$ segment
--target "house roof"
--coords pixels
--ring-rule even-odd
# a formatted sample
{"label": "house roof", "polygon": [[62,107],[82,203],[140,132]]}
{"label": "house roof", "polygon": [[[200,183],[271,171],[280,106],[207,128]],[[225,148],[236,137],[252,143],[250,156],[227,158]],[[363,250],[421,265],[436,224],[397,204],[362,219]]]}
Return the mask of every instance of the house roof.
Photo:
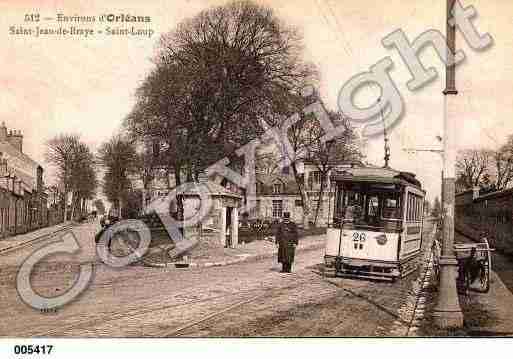
{"label": "house roof", "polygon": [[[258,184],[257,189],[257,195],[265,195],[278,194],[283,195],[292,194],[294,195],[299,193],[299,189],[292,175],[269,175],[257,174],[256,179]],[[282,184],[283,187],[279,193],[274,193],[274,185],[278,183]]]}
{"label": "house roof", "polygon": [[223,196],[235,198],[242,199],[243,197],[237,193],[231,191],[216,183],[212,181],[205,181],[200,183],[190,182],[186,183],[182,186],[183,190],[180,191],[179,194],[185,196],[199,196],[201,192],[200,185],[203,185],[207,187],[208,193],[212,196]]}
{"label": "house roof", "polygon": [[27,155],[25,153],[18,151],[18,149],[11,145],[9,142],[5,141],[0,141],[0,152],[5,153],[12,157],[15,157],[32,166],[36,168],[40,165],[39,164]]}
{"label": "house roof", "polygon": [[15,176],[23,182],[25,190],[32,191],[36,185],[36,169],[41,166],[27,155],[20,151],[8,142],[6,141],[0,141],[0,151],[7,159],[7,166],[13,169],[10,170],[10,174]]}
{"label": "house roof", "polygon": [[[339,160],[335,161],[328,161],[327,165],[337,167],[347,167],[364,166],[363,162],[359,160],[352,160],[342,161]],[[316,165],[317,162],[311,159],[306,159],[302,162],[306,165]]]}

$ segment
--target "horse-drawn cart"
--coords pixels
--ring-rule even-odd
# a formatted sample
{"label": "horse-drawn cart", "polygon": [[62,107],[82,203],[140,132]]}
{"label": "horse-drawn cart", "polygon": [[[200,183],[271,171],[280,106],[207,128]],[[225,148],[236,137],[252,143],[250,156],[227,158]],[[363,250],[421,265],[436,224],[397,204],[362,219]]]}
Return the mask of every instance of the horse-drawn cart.
{"label": "horse-drawn cart", "polygon": [[[465,292],[469,290],[483,293],[487,293],[490,289],[490,276],[492,265],[491,252],[495,250],[490,247],[486,238],[482,238],[480,243],[469,243],[455,244],[454,249],[458,263],[458,276],[457,281],[459,290]],[[439,261],[441,254],[441,243],[436,239],[432,246],[432,254],[434,278],[437,282],[439,278]]]}

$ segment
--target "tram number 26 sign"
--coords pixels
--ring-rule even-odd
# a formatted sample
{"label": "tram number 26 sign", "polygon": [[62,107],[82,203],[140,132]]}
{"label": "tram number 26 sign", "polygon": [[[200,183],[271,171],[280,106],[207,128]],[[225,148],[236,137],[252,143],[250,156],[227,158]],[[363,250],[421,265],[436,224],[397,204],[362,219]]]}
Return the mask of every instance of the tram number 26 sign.
{"label": "tram number 26 sign", "polygon": [[353,235],[353,241],[356,242],[365,242],[366,238],[366,234],[363,232],[354,232]]}
{"label": "tram number 26 sign", "polygon": [[366,238],[366,234],[362,232],[354,232],[353,235],[354,250],[362,250],[363,248],[363,243],[365,242]]}

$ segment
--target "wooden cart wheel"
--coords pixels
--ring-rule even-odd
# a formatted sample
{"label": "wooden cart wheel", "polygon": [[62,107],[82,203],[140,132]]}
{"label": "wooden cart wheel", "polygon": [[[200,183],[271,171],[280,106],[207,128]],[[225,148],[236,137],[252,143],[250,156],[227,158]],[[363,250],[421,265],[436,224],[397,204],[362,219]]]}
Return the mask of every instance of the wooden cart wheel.
{"label": "wooden cart wheel", "polygon": [[486,257],[485,261],[482,262],[482,270],[480,274],[480,278],[479,278],[481,286],[479,292],[485,293],[489,292],[490,288],[490,284],[491,266],[492,262],[491,261],[491,255],[490,248],[488,242],[485,237],[483,239],[485,246],[486,251],[485,253]]}

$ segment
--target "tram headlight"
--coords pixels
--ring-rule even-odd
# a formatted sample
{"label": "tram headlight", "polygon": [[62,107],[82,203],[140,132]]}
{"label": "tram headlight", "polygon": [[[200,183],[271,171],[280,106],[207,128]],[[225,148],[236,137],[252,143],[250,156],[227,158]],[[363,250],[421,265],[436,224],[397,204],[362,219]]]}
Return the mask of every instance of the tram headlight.
{"label": "tram headlight", "polygon": [[387,242],[387,238],[385,234],[381,234],[376,237],[377,243],[380,245],[385,245]]}

